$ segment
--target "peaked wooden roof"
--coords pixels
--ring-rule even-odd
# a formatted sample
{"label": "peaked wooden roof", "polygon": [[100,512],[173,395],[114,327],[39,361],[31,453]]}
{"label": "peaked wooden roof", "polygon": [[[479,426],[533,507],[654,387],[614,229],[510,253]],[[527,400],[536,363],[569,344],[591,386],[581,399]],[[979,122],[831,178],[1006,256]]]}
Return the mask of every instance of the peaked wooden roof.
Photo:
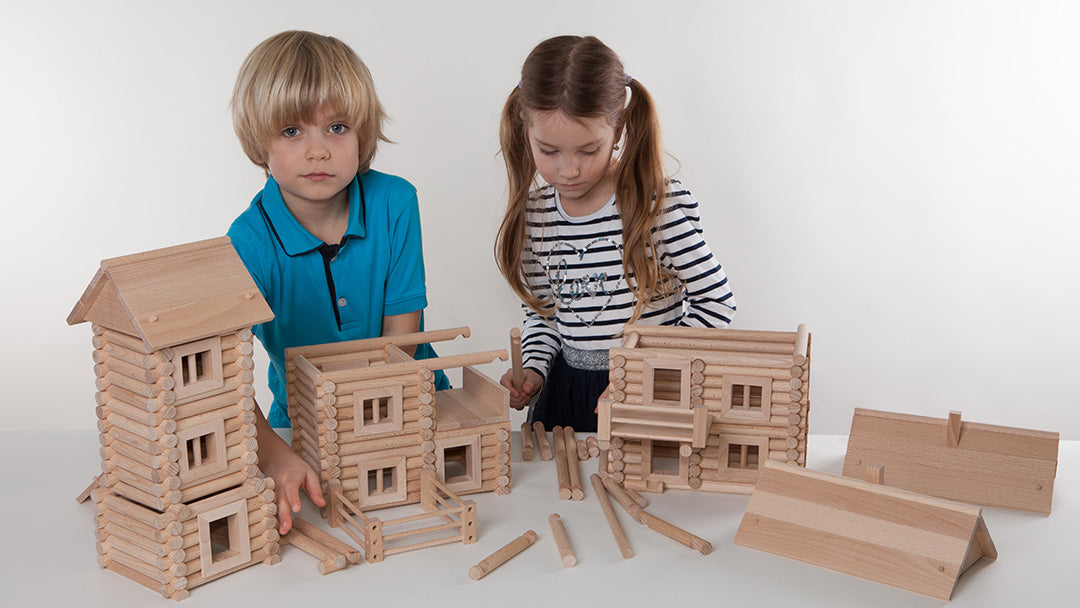
{"label": "peaked wooden roof", "polygon": [[996,560],[997,552],[978,507],[926,496],[912,492],[771,461],[767,461],[749,502],[734,539],[735,544],[769,552],[840,572],[945,600],[950,598],[960,575],[980,559]]}
{"label": "peaked wooden roof", "polygon": [[109,329],[141,338],[148,352],[232,331],[271,320],[274,316],[227,237],[221,237],[188,244],[103,260],[99,269],[67,318],[70,325],[88,321]]}
{"label": "peaked wooden roof", "polygon": [[949,440],[950,420],[930,417],[856,408],[852,421],[843,474],[847,476],[862,477],[868,464],[875,463],[885,466],[885,484],[947,499],[1050,515],[1059,449],[1059,433],[960,421],[956,412],[955,444]]}

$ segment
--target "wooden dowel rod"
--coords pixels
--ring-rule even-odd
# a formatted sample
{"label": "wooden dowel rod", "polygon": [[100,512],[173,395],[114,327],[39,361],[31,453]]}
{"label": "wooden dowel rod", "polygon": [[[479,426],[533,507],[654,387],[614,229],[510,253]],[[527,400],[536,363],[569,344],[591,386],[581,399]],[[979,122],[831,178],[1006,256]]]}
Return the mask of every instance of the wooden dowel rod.
{"label": "wooden dowel rod", "polygon": [[532,426],[527,422],[522,422],[520,431],[522,444],[522,459],[525,461],[532,461],[534,454],[533,439],[532,437],[533,433]]}
{"label": "wooden dowel rod", "polygon": [[628,539],[623,529],[611,504],[601,478],[596,473],[589,476],[601,506],[602,510],[614,536],[617,544],[624,558],[628,559],[634,556],[633,551],[629,544]]}
{"label": "wooden dowel rod", "polygon": [[317,541],[337,552],[344,555],[349,564],[355,565],[362,562],[362,554],[359,550],[303,519],[293,517],[293,529],[312,539]]}
{"label": "wooden dowel rod", "polygon": [[554,452],[558,485],[558,493],[561,500],[570,500],[572,497],[572,492],[569,480],[569,472],[563,430],[561,426],[556,426],[552,428],[552,443],[554,447]]}
{"label": "wooden dowel rod", "polygon": [[637,491],[630,488],[624,488],[624,490],[629,497],[640,507],[643,509],[647,508],[649,504],[648,500],[641,495]]}
{"label": "wooden dowel rod", "polygon": [[470,568],[469,575],[472,580],[479,580],[535,543],[537,536],[533,530],[528,530],[522,535],[508,543]]}
{"label": "wooden dowel rod", "polygon": [[562,520],[559,514],[554,513],[549,516],[549,522],[563,565],[568,568],[576,565],[576,556],[570,542]]}
{"label": "wooden dowel rod", "polygon": [[77,504],[82,504],[88,500],[93,490],[99,487],[103,477],[106,475],[103,472],[102,474],[94,478],[87,488],[77,496],[76,500]]}
{"label": "wooden dowel rod", "polygon": [[521,333],[520,329],[515,327],[510,330],[511,355],[512,367],[512,383],[515,389],[520,390],[523,384],[523,375],[522,356]]}
{"label": "wooden dowel rod", "polygon": [[542,421],[534,421],[533,426],[536,435],[537,443],[540,450],[542,461],[550,461],[553,457],[552,449],[547,437],[546,430]]}
{"label": "wooden dowel rod", "polygon": [[626,493],[624,489],[611,477],[606,477],[601,481],[609,494],[617,500],[620,504],[634,520],[640,521],[640,516],[643,511]]}
{"label": "wooden dowel rod", "polygon": [[639,521],[651,529],[664,535],[686,546],[698,551],[703,555],[709,555],[712,551],[712,545],[707,541],[688,532],[645,511],[641,511],[641,517]]}
{"label": "wooden dowel rod", "polygon": [[587,452],[589,458],[597,457],[600,451],[599,447],[598,442],[595,436],[590,435],[586,438],[586,442]]}
{"label": "wooden dowel rod", "polygon": [[568,473],[568,482],[571,492],[571,498],[576,501],[583,500],[584,496],[580,467],[578,459],[577,447],[574,431],[572,427],[563,427],[564,443]]}

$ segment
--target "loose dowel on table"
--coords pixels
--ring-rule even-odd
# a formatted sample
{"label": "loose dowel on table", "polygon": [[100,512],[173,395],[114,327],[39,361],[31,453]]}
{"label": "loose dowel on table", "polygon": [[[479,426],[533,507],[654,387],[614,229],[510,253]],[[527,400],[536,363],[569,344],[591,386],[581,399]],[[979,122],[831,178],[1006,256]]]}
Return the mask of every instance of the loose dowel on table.
{"label": "loose dowel on table", "polygon": [[577,443],[575,438],[574,429],[568,426],[563,428],[564,440],[568,473],[568,482],[571,492],[571,498],[576,501],[583,500],[584,495],[579,462],[576,447]]}
{"label": "loose dowel on table", "polygon": [[688,547],[698,551],[703,555],[709,555],[713,549],[710,543],[678,527],[643,510],[639,521],[651,529],[664,535]]}
{"label": "loose dowel on table", "polygon": [[626,493],[622,487],[609,476],[602,479],[602,484],[607,490],[635,521],[641,521],[640,516],[643,511]]}
{"label": "loose dowel on table", "polygon": [[571,545],[562,520],[559,514],[554,513],[549,516],[549,523],[564,567],[572,567],[576,565],[576,556]]}
{"label": "loose dowel on table", "polygon": [[649,503],[648,500],[635,490],[628,488],[624,488],[624,490],[629,497],[639,506],[643,509],[648,507]]}
{"label": "loose dowel on table", "polygon": [[624,558],[629,559],[635,554],[629,544],[628,539],[623,529],[611,504],[601,478],[596,474],[591,474],[590,479],[595,491],[606,519]]}
{"label": "loose dowel on table", "polygon": [[479,580],[533,544],[538,537],[533,530],[528,530],[524,534],[508,543],[485,558],[470,568],[469,575],[472,580]]}
{"label": "loose dowel on table", "polygon": [[510,330],[511,353],[512,369],[512,383],[517,390],[521,390],[523,382],[522,352],[521,337],[521,333],[520,329],[515,327]]}
{"label": "loose dowel on table", "polygon": [[521,425],[522,459],[525,461],[532,461],[534,455],[534,451],[532,435],[533,434],[532,427],[528,422],[523,422]]}
{"label": "loose dowel on table", "polygon": [[536,434],[537,444],[541,454],[542,461],[550,461],[553,457],[552,448],[548,441],[546,431],[543,422],[539,421],[536,421],[532,424]]}
{"label": "loose dowel on table", "polygon": [[572,497],[572,492],[569,480],[569,476],[567,458],[567,451],[565,446],[563,430],[561,426],[556,426],[552,428],[552,443],[554,448],[554,452],[558,484],[559,489],[558,492],[560,499],[569,501]]}

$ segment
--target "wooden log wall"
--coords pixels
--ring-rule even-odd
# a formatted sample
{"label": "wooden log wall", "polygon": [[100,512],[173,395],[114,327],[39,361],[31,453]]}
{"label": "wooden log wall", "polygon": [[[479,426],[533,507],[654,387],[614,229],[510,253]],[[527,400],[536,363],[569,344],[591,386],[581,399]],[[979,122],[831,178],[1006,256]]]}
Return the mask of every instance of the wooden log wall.
{"label": "wooden log wall", "polygon": [[[418,503],[421,495],[420,478],[423,471],[435,472],[436,454],[436,439],[481,434],[481,488],[463,493],[487,491],[505,494],[510,492],[510,436],[509,421],[443,432],[438,429],[434,373],[425,367],[413,372],[354,382],[334,382],[313,363],[300,356],[287,360],[287,384],[289,411],[293,427],[293,449],[319,473],[324,494],[328,494],[331,482],[340,481],[340,489],[348,499],[362,509],[360,490],[360,465],[366,458],[397,456],[406,457],[406,498],[402,501],[380,504],[377,508]],[[402,429],[358,437],[355,432],[355,390],[396,384],[402,386]],[[336,357],[328,356],[316,360],[322,365],[341,370]],[[372,359],[369,366],[385,365],[385,360]]]}
{"label": "wooden log wall", "polygon": [[[694,450],[688,458],[689,489],[748,492],[744,482],[733,482],[721,472],[724,454],[720,454],[720,435],[768,438],[768,449],[760,457],[762,461],[792,462],[805,467],[809,409],[810,338],[804,325],[796,332],[727,332],[719,339],[710,339],[693,331],[671,332],[666,328],[642,328],[635,348],[612,348],[609,367],[612,402],[621,404],[643,405],[643,360],[650,357],[670,358],[673,350],[682,356],[691,355],[690,406],[706,406],[713,416],[706,448]],[[745,376],[771,379],[771,397],[768,421],[727,420],[722,417],[724,376]],[[641,465],[642,443],[640,439],[612,437],[609,447],[607,472],[617,481],[631,487],[656,491],[656,484],[648,488]]]}
{"label": "wooden log wall", "polygon": [[[274,564],[280,561],[277,513],[272,479],[253,479],[232,490],[189,505],[178,505],[162,513],[130,501],[102,487],[92,493],[96,508],[95,518],[98,561],[100,566],[111,570],[160,593],[163,597],[178,600],[186,598],[191,589],[258,562]],[[199,514],[238,500],[245,500],[249,525],[247,533],[251,551],[250,560],[227,570],[203,577],[198,518]]]}
{"label": "wooden log wall", "polygon": [[[172,348],[146,353],[139,338],[93,326],[93,357],[98,391],[95,397],[103,472],[102,485],[127,498],[159,511],[238,485],[259,476],[252,366],[252,333],[247,328],[221,337],[224,387],[210,396],[178,399],[173,391],[175,363]],[[180,475],[184,447],[177,438],[177,432],[225,416],[226,469],[218,475],[182,481]]]}

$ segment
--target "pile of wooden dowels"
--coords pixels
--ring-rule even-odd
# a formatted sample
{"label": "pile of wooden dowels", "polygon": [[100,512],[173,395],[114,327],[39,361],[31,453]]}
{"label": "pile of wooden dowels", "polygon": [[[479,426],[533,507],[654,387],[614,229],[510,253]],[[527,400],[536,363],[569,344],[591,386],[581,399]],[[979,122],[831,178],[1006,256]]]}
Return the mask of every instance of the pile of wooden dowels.
{"label": "pile of wooden dowels", "polygon": [[633,557],[633,552],[608,498],[609,493],[618,502],[634,520],[657,532],[705,555],[712,553],[712,546],[709,542],[647,512],[644,508],[648,503],[636,493],[632,494],[608,476],[601,477],[592,473],[590,480],[596,492],[606,518],[611,528],[621,552],[625,558]]}
{"label": "pile of wooden dowels", "polygon": [[522,445],[522,459],[529,462],[534,458],[533,433],[543,461],[555,460],[560,498],[564,500],[583,500],[584,492],[580,463],[600,454],[599,446],[595,437],[591,436],[584,440],[577,440],[573,428],[556,426],[552,430],[552,437],[549,443],[546,430],[542,422],[537,421],[531,425],[527,422],[522,423],[521,429]]}
{"label": "pile of wooden dowels", "polygon": [[356,549],[319,528],[302,519],[294,518],[292,528],[289,533],[281,537],[280,544],[284,545],[290,544],[320,560],[317,567],[318,574],[325,575],[342,569],[349,565],[355,565],[362,562],[362,554]]}

